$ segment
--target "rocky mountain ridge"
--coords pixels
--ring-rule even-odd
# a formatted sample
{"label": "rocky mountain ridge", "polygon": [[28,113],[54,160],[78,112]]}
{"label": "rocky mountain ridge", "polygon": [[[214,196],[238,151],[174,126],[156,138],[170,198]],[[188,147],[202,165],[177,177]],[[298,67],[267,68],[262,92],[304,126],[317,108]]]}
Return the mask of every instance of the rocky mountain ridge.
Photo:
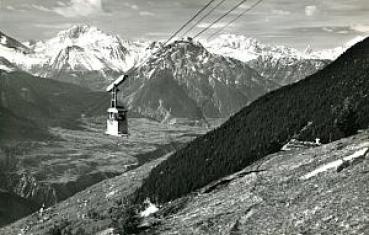
{"label": "rocky mountain ridge", "polygon": [[201,44],[187,41],[178,41],[161,48],[136,69],[133,71],[128,83],[122,92],[128,94],[125,100],[130,107],[139,111],[149,113],[153,110],[164,108],[166,111],[163,115],[168,112],[173,116],[178,117],[187,117],[197,119],[203,117],[225,117],[235,112],[261,95],[279,86],[273,82],[263,78],[255,71],[245,64],[237,60],[213,54],[207,51]]}
{"label": "rocky mountain ridge", "polygon": [[331,61],[335,59],[347,49],[350,47],[321,51],[314,51],[308,48],[303,52],[293,48],[285,46],[270,45],[260,42],[253,38],[249,38],[242,35],[224,34],[205,44],[207,49],[213,53],[219,54],[240,60],[244,62],[257,71],[264,77],[273,80],[282,86],[296,82],[310,75],[323,68]]}

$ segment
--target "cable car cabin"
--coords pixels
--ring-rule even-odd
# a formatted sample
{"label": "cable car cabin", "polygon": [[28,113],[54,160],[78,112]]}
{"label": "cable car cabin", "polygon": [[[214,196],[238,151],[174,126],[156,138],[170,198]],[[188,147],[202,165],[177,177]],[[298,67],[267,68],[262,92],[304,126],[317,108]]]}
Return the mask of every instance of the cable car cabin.
{"label": "cable car cabin", "polygon": [[119,106],[118,103],[117,96],[118,90],[119,92],[118,86],[124,82],[127,77],[128,76],[124,75],[120,77],[106,89],[106,90],[112,94],[111,105],[109,109],[107,111],[108,116],[107,119],[107,127],[106,134],[115,136],[119,136],[128,135],[128,120],[127,116],[128,110],[123,106]]}
{"label": "cable car cabin", "polygon": [[112,107],[107,110],[108,114],[107,123],[107,129],[106,134],[115,136],[128,135],[128,124],[127,113],[128,111],[122,106],[118,106],[116,107]]}

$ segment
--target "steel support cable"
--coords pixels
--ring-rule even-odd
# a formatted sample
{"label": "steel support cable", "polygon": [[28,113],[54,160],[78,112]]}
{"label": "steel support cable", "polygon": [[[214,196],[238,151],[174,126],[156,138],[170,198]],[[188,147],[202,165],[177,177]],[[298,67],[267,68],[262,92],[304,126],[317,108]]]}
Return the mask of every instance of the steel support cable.
{"label": "steel support cable", "polygon": [[262,2],[264,0],[258,0],[258,1],[253,4],[253,5],[246,9],[237,16],[232,20],[224,26],[222,27],[218,30],[209,36],[207,39],[208,40],[225,29],[236,21],[248,12],[252,10]]}
{"label": "steel support cable", "polygon": [[222,0],[216,5],[208,12],[198,20],[191,27],[182,34],[182,37],[186,35],[188,33],[198,25],[207,17],[222,4],[227,0]]}
{"label": "steel support cable", "polygon": [[183,25],[164,43],[164,45],[171,41],[174,37],[178,35],[178,33],[179,33],[188,25],[199,15],[216,0],[211,0],[203,7],[193,16]]}
{"label": "steel support cable", "polygon": [[243,0],[240,2],[235,6],[228,11],[224,14],[211,23],[211,24],[195,35],[193,38],[196,38],[205,32],[213,26],[224,18],[235,10],[240,6],[248,0]]}

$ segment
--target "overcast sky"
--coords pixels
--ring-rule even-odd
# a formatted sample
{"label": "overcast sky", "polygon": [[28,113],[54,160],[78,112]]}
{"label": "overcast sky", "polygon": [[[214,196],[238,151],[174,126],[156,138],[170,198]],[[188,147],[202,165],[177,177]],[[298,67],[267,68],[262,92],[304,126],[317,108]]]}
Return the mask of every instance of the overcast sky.
{"label": "overcast sky", "polygon": [[[118,34],[123,38],[134,40],[139,39],[166,39],[199,9],[206,4],[209,0],[0,0],[0,31],[21,40],[37,39],[46,39],[55,36],[58,31],[65,29],[75,24],[87,24],[94,25],[106,32]],[[358,36],[369,35],[369,0],[264,0],[260,5],[232,25],[225,32],[254,37],[263,42],[288,45],[303,49],[309,44],[315,49],[336,47]],[[241,0],[227,0],[218,11],[214,13],[210,19],[197,27],[193,32],[199,31],[209,22],[239,2]],[[257,0],[248,0],[238,11],[215,26],[219,27]]]}

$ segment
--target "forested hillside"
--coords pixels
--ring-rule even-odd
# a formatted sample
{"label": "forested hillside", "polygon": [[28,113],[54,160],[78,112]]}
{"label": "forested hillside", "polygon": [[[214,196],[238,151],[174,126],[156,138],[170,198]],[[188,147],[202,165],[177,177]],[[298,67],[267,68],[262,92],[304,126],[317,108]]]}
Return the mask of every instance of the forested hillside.
{"label": "forested hillside", "polygon": [[243,109],[232,117],[219,128],[197,139],[173,155],[167,160],[154,169],[138,191],[136,200],[140,201],[148,197],[157,202],[163,202],[171,200],[201,187],[212,181],[242,169],[252,162],[278,150],[290,139],[313,140],[318,137],[325,143],[350,135],[356,132],[358,128],[367,128],[369,123],[369,38],[350,49],[334,62],[321,71],[295,84],[287,86],[267,94]]}

